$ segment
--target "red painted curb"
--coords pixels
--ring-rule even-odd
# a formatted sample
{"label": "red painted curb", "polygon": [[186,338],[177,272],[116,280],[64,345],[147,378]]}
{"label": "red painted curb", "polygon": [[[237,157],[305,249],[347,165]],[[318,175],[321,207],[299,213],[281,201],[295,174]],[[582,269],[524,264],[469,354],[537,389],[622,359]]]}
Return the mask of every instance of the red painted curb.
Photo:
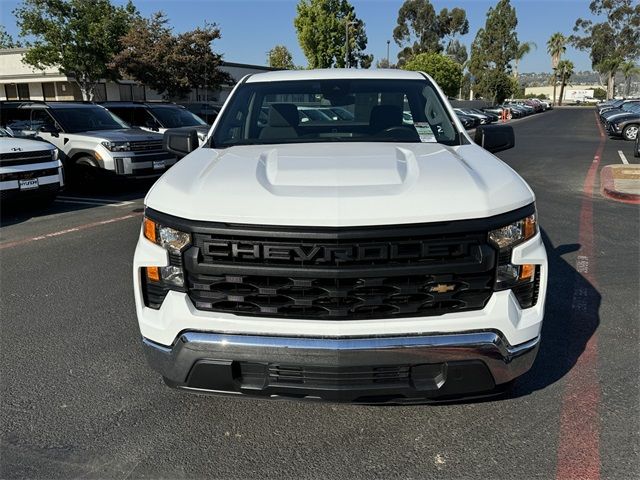
{"label": "red painted curb", "polygon": [[640,195],[622,192],[616,190],[611,166],[610,165],[602,168],[600,175],[601,193],[603,196],[611,199],[617,201],[630,204],[640,204]]}

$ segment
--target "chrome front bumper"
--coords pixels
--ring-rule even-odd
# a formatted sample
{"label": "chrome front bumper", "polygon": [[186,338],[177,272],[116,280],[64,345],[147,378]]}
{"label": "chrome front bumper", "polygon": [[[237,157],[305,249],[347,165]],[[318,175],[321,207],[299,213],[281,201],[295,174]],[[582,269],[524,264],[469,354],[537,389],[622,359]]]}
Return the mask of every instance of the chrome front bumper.
{"label": "chrome front bumper", "polygon": [[236,393],[269,396],[317,397],[341,401],[367,401],[374,398],[433,399],[475,395],[494,390],[496,386],[509,382],[529,370],[534,362],[539,344],[539,337],[518,346],[510,346],[498,332],[485,331],[468,333],[416,336],[331,339],[254,336],[188,332],[182,334],[170,349],[143,338],[146,355],[151,366],[162,374],[168,384],[178,388],[221,393]]}

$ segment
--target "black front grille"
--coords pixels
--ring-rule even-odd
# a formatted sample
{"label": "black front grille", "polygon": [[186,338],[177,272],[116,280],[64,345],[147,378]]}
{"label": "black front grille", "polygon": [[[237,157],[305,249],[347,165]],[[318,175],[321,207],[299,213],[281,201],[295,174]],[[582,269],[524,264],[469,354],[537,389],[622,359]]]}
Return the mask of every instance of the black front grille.
{"label": "black front grille", "polygon": [[26,165],[53,161],[51,149],[27,152],[22,151],[5,153],[0,154],[0,166],[4,167],[20,165]]}
{"label": "black front grille", "polygon": [[138,141],[130,142],[130,147],[131,151],[143,151],[158,150],[162,150],[162,140],[153,140],[151,141]]}
{"label": "black front grille", "polygon": [[188,295],[197,309],[243,315],[311,319],[341,320],[440,315],[451,312],[483,309],[492,294],[495,277],[496,251],[486,243],[486,231],[466,231],[459,225],[447,232],[449,226],[431,225],[394,226],[385,228],[258,230],[229,227],[193,231],[192,240],[193,246],[183,253]]}
{"label": "black front grille", "polygon": [[11,181],[44,177],[48,176],[59,175],[59,170],[57,167],[48,169],[24,171],[0,174],[0,181]]}
{"label": "black front grille", "polygon": [[494,278],[492,271],[477,274],[405,275],[391,275],[380,277],[325,278],[227,275],[217,276],[189,274],[188,279],[189,296],[197,308],[203,310],[255,315],[327,319],[354,319],[437,315],[455,311],[483,309],[491,295]]}
{"label": "black front grille", "polygon": [[497,249],[488,243],[488,232],[535,213],[534,204],[507,213],[485,218],[437,223],[364,227],[290,227],[243,225],[194,221],[172,216],[146,208],[145,215],[160,223],[191,234],[191,245],[181,253],[181,258],[172,258],[172,263],[181,262],[185,272],[185,289],[195,307],[200,310],[250,316],[332,320],[372,319],[430,316],[483,309],[493,294],[496,279]]}

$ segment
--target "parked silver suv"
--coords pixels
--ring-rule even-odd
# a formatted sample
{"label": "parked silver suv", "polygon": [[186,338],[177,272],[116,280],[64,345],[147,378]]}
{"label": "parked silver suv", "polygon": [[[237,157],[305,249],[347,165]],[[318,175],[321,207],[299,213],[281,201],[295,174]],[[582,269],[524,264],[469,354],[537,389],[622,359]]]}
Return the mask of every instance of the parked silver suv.
{"label": "parked silver suv", "polygon": [[10,127],[18,136],[38,138],[49,142],[58,147],[65,167],[73,173],[94,168],[106,170],[121,175],[136,177],[158,176],[176,162],[176,157],[162,149],[162,135],[131,127],[104,107],[90,103],[58,102],[1,102],[0,107],[0,115],[3,125]]}

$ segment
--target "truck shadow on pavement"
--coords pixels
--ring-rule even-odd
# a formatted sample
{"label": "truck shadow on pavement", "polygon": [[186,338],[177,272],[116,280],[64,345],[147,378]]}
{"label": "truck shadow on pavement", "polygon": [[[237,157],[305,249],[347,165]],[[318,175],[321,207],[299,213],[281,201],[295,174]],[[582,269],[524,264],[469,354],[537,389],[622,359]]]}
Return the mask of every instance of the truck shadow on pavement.
{"label": "truck shadow on pavement", "polygon": [[598,328],[600,321],[599,313],[601,301],[601,296],[597,289],[562,256],[579,251],[580,244],[562,245],[555,247],[543,229],[542,234],[548,256],[549,270],[545,315],[539,352],[536,360],[531,370],[517,381],[509,396],[514,397],[524,396],[553,384],[563,378],[573,368],[584,351],[587,344]]}

